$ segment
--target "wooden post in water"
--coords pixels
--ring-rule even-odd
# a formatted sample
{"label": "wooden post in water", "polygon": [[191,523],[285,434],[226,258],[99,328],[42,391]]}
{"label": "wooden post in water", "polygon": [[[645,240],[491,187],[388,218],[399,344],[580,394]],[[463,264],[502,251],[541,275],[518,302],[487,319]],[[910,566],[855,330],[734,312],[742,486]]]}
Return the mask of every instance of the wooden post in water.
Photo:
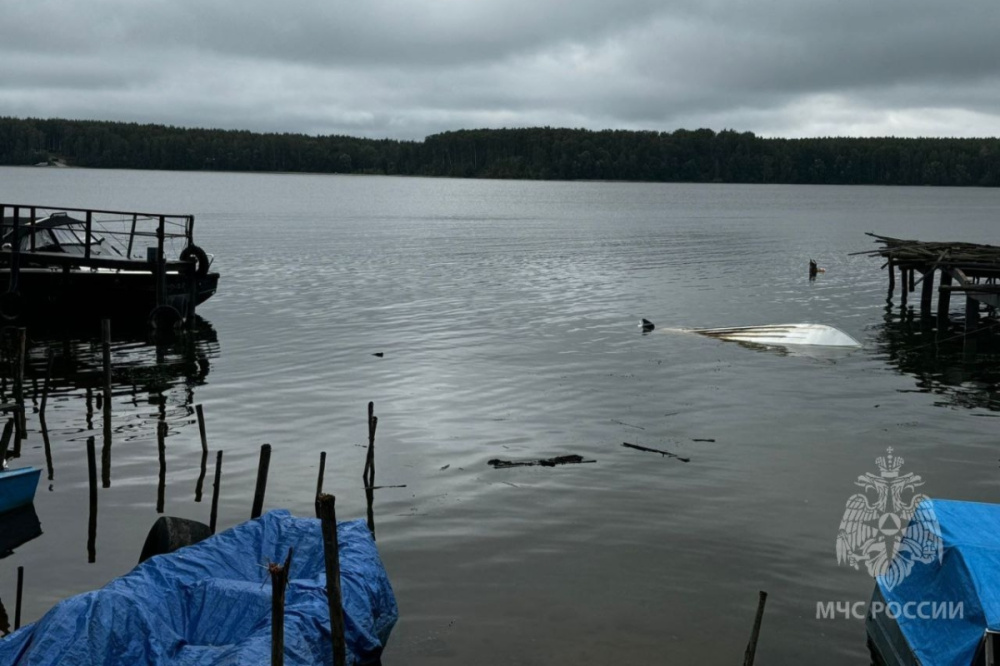
{"label": "wooden post in water", "polygon": [[889,283],[887,299],[889,302],[892,299],[895,287],[895,265],[891,254],[888,259],[888,269]]}
{"label": "wooden post in water", "polygon": [[96,562],[96,538],[97,516],[97,477],[96,464],[95,441],[92,435],[87,441],[88,472],[89,488],[89,502],[90,506],[88,532],[88,562],[92,563]]}
{"label": "wooden post in water", "polygon": [[965,335],[968,344],[970,337],[974,335],[978,329],[979,323],[979,301],[967,295],[966,300]]}
{"label": "wooden post in water", "polygon": [[102,465],[102,484],[103,488],[109,488],[111,484],[110,478],[112,431],[112,378],[111,355],[111,323],[109,319],[102,319],[102,355],[103,377],[103,402],[102,406],[103,426],[103,443],[101,459]]}
{"label": "wooden post in water", "polygon": [[159,478],[157,494],[157,500],[156,513],[164,513],[166,468],[165,455],[165,440],[168,428],[167,423],[161,420],[157,425],[157,434],[159,465]]}
{"label": "wooden post in water", "polygon": [[765,591],[759,591],[759,600],[751,637],[745,652],[744,662],[744,666],[753,666],[761,625],[767,594]]}
{"label": "wooden post in water", "polygon": [[335,506],[335,497],[327,494],[321,494],[316,500],[316,512],[320,519],[323,539],[327,594],[332,634],[334,666],[346,666],[346,648],[339,561],[339,550]]}
{"label": "wooden post in water", "polygon": [[908,288],[909,292],[913,292],[915,289],[915,269],[911,268],[908,272]]}
{"label": "wooden post in water", "polygon": [[15,603],[14,631],[19,629],[21,625],[22,606],[23,594],[23,590],[24,566],[17,566],[17,573],[16,594]]}
{"label": "wooden post in water", "polygon": [[203,406],[198,403],[196,409],[202,453],[200,473],[196,486],[195,499],[196,502],[201,502],[203,493],[203,485],[207,470],[208,448],[205,424]]}
{"label": "wooden post in water", "polygon": [[934,277],[935,269],[932,267],[923,274],[922,282],[921,301],[921,316],[926,319],[929,319],[931,314],[931,308],[934,286]]}
{"label": "wooden post in water", "polygon": [[324,450],[320,455],[320,462],[317,483],[316,497],[322,494],[325,471],[326,457],[326,453]]}
{"label": "wooden post in water", "polygon": [[216,533],[218,506],[221,477],[221,471],[223,455],[223,451],[217,451],[214,479],[213,494],[212,499],[210,517],[210,530],[212,534]]}
{"label": "wooden post in water", "polygon": [[907,304],[909,288],[908,287],[908,270],[904,268],[900,268],[901,288],[901,307],[905,308]]}
{"label": "wooden post in water", "polygon": [[950,301],[951,291],[948,287],[952,284],[952,276],[949,270],[942,268],[941,273],[940,286],[938,298],[937,311],[938,328],[942,330],[946,328],[949,321]]}
{"label": "wooden post in water", "polygon": [[284,666],[284,617],[285,593],[289,577],[289,572],[293,549],[290,548],[286,559],[283,565],[271,563],[268,568],[272,585],[272,604],[271,633],[272,645],[271,662],[272,666]]}
{"label": "wooden post in water", "polygon": [[264,499],[266,488],[271,452],[271,444],[264,443],[261,447],[257,478],[251,515],[251,519],[259,518],[262,512]]}

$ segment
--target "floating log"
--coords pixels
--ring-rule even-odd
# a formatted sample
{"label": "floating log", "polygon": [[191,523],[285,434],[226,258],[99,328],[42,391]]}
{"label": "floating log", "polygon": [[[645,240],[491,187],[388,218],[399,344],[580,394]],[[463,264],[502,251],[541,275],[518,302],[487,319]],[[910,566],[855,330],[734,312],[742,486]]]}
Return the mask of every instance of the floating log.
{"label": "floating log", "polygon": [[596,460],[586,460],[581,455],[572,454],[545,459],[522,461],[518,461],[495,459],[488,460],[488,464],[496,469],[505,468],[531,466],[538,466],[553,467],[558,465],[571,464],[596,463]]}
{"label": "floating log", "polygon": [[623,442],[622,446],[625,447],[647,452],[651,452],[660,454],[665,457],[674,458],[686,463],[690,462],[690,458],[683,457],[668,451],[647,447],[640,445]]}

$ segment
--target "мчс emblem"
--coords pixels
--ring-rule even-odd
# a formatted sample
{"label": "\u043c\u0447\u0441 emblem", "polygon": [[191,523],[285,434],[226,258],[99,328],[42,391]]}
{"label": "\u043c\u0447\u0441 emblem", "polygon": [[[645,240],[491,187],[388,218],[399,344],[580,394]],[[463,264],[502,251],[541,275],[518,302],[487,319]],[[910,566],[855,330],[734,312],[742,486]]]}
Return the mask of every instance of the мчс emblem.
{"label": "\u043c\u0447\u0441 emblem", "polygon": [[916,492],[916,488],[924,483],[920,476],[910,473],[901,476],[899,471],[904,462],[903,458],[892,454],[893,448],[889,446],[886,456],[876,460],[880,475],[865,473],[854,483],[865,490],[849,498],[840,525],[837,540],[837,564],[848,563],[857,570],[863,561],[869,575],[880,578],[887,589],[891,589],[908,575],[917,562],[930,563],[943,557],[943,550],[939,527],[931,500],[926,495]]}

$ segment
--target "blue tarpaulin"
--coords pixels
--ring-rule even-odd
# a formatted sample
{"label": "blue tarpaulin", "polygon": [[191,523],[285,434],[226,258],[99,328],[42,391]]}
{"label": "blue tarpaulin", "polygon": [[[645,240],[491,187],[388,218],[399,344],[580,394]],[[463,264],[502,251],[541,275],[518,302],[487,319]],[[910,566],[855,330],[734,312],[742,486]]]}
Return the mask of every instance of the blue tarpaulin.
{"label": "blue tarpaulin", "polygon": [[900,583],[889,589],[882,579],[878,581],[879,590],[886,603],[899,604],[892,609],[897,625],[910,649],[923,665],[968,666],[972,663],[986,630],[1000,631],[1000,505],[938,500],[930,501],[939,526],[944,556],[928,564],[918,562]]}
{"label": "blue tarpaulin", "polygon": [[[168,664],[172,666],[257,666],[271,662],[271,586],[266,564],[285,561],[289,547],[294,548],[285,605],[285,663],[290,666],[332,664],[332,648],[320,521],[293,517],[286,511],[274,511],[168,555],[156,556],[100,589],[61,601],[38,621],[0,640],[0,664],[7,666],[77,665],[132,666],[143,664]],[[376,663],[398,617],[395,598],[371,534],[363,521],[338,523],[339,552],[348,659],[351,664]]]}

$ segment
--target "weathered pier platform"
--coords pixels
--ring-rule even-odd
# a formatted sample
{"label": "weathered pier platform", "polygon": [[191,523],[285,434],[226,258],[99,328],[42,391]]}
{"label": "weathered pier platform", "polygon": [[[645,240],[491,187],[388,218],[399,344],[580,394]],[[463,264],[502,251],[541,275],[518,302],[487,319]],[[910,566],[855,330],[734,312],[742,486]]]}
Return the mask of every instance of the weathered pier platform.
{"label": "weathered pier platform", "polygon": [[937,290],[936,318],[939,330],[948,326],[951,303],[951,295],[956,292],[965,297],[965,331],[968,336],[980,329],[980,319],[983,309],[992,316],[1000,304],[1000,246],[959,242],[928,242],[895,238],[868,233],[882,247],[860,253],[884,258],[889,277],[888,300],[892,300],[896,285],[896,270],[898,269],[901,289],[900,300],[903,307],[907,306],[908,295],[920,286],[920,315],[927,320],[931,320],[935,288],[935,273],[939,273],[939,285]]}

